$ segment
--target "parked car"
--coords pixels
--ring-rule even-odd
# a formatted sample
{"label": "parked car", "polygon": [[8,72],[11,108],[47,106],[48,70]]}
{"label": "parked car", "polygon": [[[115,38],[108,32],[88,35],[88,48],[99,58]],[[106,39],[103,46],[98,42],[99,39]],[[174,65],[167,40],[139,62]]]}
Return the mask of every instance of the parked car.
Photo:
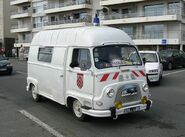
{"label": "parked car", "polygon": [[162,79],[163,71],[163,66],[161,62],[160,58],[157,52],[155,51],[141,51],[139,52],[145,63],[145,67],[147,78],[148,83],[155,83],[160,84],[160,80]]}
{"label": "parked car", "polygon": [[10,75],[12,73],[13,69],[13,67],[7,57],[4,56],[0,54],[0,74],[9,74]]}
{"label": "parked car", "polygon": [[185,67],[185,52],[181,51],[182,50],[169,49],[167,50],[163,50],[159,52],[159,53],[161,57],[161,58],[164,68],[170,70],[179,66],[181,66]]}

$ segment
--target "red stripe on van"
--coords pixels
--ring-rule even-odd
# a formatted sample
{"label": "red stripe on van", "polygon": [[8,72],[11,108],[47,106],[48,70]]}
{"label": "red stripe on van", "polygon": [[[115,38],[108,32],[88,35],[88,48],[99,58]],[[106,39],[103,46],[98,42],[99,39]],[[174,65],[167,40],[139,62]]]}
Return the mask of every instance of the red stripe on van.
{"label": "red stripe on van", "polygon": [[140,70],[139,72],[141,73],[144,78],[146,76],[144,72],[145,71]]}
{"label": "red stripe on van", "polygon": [[134,71],[131,72],[137,77],[139,77],[139,75]]}
{"label": "red stripe on van", "polygon": [[119,74],[119,72],[116,72],[113,77],[113,80],[116,80]]}
{"label": "red stripe on van", "polygon": [[101,82],[103,82],[107,80],[110,74],[108,73],[106,74],[104,74],[100,81]]}

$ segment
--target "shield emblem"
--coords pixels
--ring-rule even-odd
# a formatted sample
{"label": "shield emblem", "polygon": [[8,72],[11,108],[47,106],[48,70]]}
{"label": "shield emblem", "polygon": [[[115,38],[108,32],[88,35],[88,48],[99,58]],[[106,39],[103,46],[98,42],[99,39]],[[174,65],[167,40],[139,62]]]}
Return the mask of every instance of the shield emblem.
{"label": "shield emblem", "polygon": [[78,73],[77,76],[77,82],[76,80],[77,86],[81,89],[83,86],[83,74]]}

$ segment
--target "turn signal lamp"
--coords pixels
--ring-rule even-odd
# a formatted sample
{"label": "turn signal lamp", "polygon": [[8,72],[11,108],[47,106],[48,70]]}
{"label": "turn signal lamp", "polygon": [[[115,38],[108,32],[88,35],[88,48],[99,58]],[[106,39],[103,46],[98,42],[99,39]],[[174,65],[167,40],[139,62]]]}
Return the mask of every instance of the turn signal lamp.
{"label": "turn signal lamp", "polygon": [[118,109],[122,108],[123,106],[121,101],[116,101],[115,104],[115,108]]}
{"label": "turn signal lamp", "polygon": [[147,100],[148,100],[146,96],[143,96],[141,100],[142,105],[143,104],[146,104]]}

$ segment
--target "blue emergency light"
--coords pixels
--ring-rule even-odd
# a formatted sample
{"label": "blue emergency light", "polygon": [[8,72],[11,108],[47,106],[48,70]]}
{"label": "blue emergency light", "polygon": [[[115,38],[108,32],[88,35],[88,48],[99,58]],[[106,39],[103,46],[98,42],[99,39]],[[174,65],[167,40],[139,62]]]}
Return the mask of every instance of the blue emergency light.
{"label": "blue emergency light", "polygon": [[97,14],[96,14],[93,20],[93,25],[95,26],[99,26],[100,24],[100,19],[99,19]]}

